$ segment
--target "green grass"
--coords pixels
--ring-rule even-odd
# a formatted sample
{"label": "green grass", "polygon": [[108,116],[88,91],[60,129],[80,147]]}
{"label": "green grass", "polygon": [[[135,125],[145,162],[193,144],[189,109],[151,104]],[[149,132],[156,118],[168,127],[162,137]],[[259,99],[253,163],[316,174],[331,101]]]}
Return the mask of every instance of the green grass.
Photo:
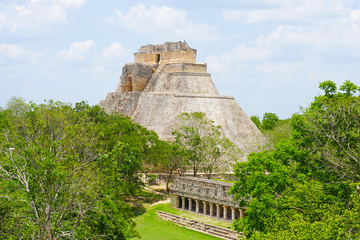
{"label": "green grass", "polygon": [[210,179],[212,180],[224,182],[231,183],[235,183],[238,181],[233,180],[229,180],[219,179]]}
{"label": "green grass", "polygon": [[227,228],[232,226],[232,223],[230,222],[221,221],[214,218],[210,218],[210,217],[199,214],[193,213],[170,207],[170,204],[161,204],[158,208],[157,210],[160,211],[171,213],[176,215],[179,216],[195,220],[205,223],[218,226],[221,227]]}
{"label": "green grass", "polygon": [[[196,214],[187,213],[180,210],[171,208],[169,203],[165,204],[160,204],[146,207],[146,211],[144,214],[137,216],[135,220],[136,224],[136,229],[140,235],[142,240],[185,240],[189,239],[194,240],[218,240],[218,238],[181,227],[171,222],[166,221],[162,220],[158,215],[157,217],[156,211],[162,211],[171,213],[185,217],[190,217],[186,214],[195,215],[191,218],[202,221],[202,217],[203,218],[208,221],[214,219],[207,219],[207,217],[200,216]],[[225,223],[224,221],[223,226],[231,225],[229,223]],[[217,222],[222,222],[220,221],[213,220]]]}

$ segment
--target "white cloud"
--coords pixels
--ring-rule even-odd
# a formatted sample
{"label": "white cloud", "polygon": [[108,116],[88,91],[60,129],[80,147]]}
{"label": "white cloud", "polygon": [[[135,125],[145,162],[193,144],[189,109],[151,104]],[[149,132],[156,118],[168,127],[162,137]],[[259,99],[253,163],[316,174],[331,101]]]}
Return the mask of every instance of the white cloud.
{"label": "white cloud", "polygon": [[85,56],[89,51],[91,49],[94,47],[95,47],[95,42],[91,40],[86,40],[88,41],[80,42],[75,42],[70,45],[69,49],[64,49],[59,51],[57,55],[60,59],[67,60],[72,60],[79,61],[84,60]]}
{"label": "white cloud", "polygon": [[62,23],[68,21],[68,13],[73,9],[79,8],[85,4],[87,0],[31,0],[25,4],[21,5],[0,5],[0,11],[4,13],[0,15],[0,32],[6,30],[10,31],[12,33],[18,33],[22,34],[27,33],[31,33],[36,30],[42,29],[42,28],[50,23]]}
{"label": "white cloud", "polygon": [[[263,77],[264,82],[286,82],[301,81],[294,74],[300,74],[309,81],[313,81],[310,75],[319,77],[317,81],[325,80],[322,72],[325,66],[337,63],[341,65],[350,59],[360,58],[360,10],[347,6],[341,1],[304,0],[304,1],[269,0],[268,2],[275,4],[273,8],[252,10],[230,10],[222,12],[225,19],[232,22],[255,23],[264,23],[268,32],[247,41],[244,36],[241,44],[226,53],[207,57],[211,71],[225,73],[233,69],[238,72],[247,74],[255,79]],[[329,68],[330,75],[335,73]],[[253,73],[248,73],[251,68]]]}
{"label": "white cloud", "polygon": [[215,71],[224,72],[228,71],[232,68],[232,64],[247,64],[255,62],[263,61],[267,59],[271,56],[271,50],[258,46],[250,47],[243,44],[240,44],[232,51],[228,53],[224,53],[218,56],[208,56],[206,60],[210,67]]}
{"label": "white cloud", "polygon": [[343,1],[335,0],[294,0],[290,1],[282,0],[270,0],[267,2],[274,4],[274,7],[272,8],[259,9],[247,11],[243,10],[226,10],[222,11],[223,18],[229,21],[240,21],[250,23],[264,22],[271,21],[289,21],[312,22],[315,20],[313,19],[319,20],[329,18],[340,18],[345,15],[346,15],[349,9],[345,7]]}
{"label": "white cloud", "polygon": [[37,55],[40,55],[40,53],[37,54],[27,49],[22,46],[13,44],[0,44],[0,61],[3,60],[9,59],[18,60],[27,60],[31,62],[37,61],[36,60]]}
{"label": "white cloud", "polygon": [[4,57],[8,57],[13,58],[13,59],[25,54],[25,51],[19,46],[12,44],[0,44],[0,56]]}
{"label": "white cloud", "polygon": [[188,19],[186,11],[176,9],[164,6],[160,7],[156,6],[147,7],[141,4],[139,4],[130,8],[128,12],[116,11],[116,17],[109,17],[106,22],[112,24],[119,21],[122,26],[133,30],[139,33],[148,34],[152,34],[155,36],[164,36],[170,39],[190,39],[200,41],[216,40],[218,37],[217,28],[212,25],[203,23],[193,22]]}
{"label": "white cloud", "polygon": [[115,42],[108,47],[105,47],[102,53],[103,58],[108,59],[119,59],[123,57],[129,53],[129,52],[122,47],[121,43]]}
{"label": "white cloud", "polygon": [[355,21],[360,20],[360,10],[352,10],[350,13],[350,19],[351,21]]}
{"label": "white cloud", "polygon": [[73,7],[77,8],[81,7],[86,4],[86,0],[55,0],[51,1],[55,4],[57,4],[61,5],[65,7]]}

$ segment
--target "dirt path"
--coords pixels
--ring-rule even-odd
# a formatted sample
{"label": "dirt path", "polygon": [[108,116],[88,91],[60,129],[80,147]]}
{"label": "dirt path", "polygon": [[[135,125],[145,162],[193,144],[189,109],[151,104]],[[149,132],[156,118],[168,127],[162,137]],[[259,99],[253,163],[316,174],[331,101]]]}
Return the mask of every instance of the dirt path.
{"label": "dirt path", "polygon": [[170,198],[168,198],[168,199],[156,202],[151,205],[152,206],[159,204],[163,204],[168,203],[170,202]]}

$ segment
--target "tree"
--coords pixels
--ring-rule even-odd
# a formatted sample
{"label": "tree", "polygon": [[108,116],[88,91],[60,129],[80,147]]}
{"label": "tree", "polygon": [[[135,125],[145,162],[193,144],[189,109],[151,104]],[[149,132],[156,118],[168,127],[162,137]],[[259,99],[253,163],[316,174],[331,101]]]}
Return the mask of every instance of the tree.
{"label": "tree", "polygon": [[262,121],[262,129],[266,130],[270,130],[274,129],[277,124],[279,120],[279,118],[275,113],[271,113],[265,112],[267,113],[264,113]]}
{"label": "tree", "polygon": [[[358,181],[360,178],[360,151],[358,147],[358,141],[360,137],[360,97],[333,92],[333,95],[328,95],[316,97],[314,102],[309,107],[304,109],[302,114],[294,115],[292,121],[294,139],[299,142],[300,147],[310,152],[309,160],[303,163],[308,166],[316,167],[319,172],[323,172],[323,176],[335,176],[340,180],[345,180]],[[349,86],[352,83],[347,82]]]}
{"label": "tree", "polygon": [[[84,103],[80,103],[74,108],[67,104],[51,101],[38,105],[32,103],[28,104],[12,99],[5,110],[0,112],[0,220],[0,238],[5,237],[11,239],[55,239],[66,238],[70,239],[97,238],[128,239],[137,235],[135,231],[129,206],[123,200],[123,195],[131,195],[138,186],[138,172],[142,165],[141,157],[143,150],[140,146],[141,133],[120,131],[122,135],[117,142],[105,135],[104,123],[111,123],[110,119],[117,119],[116,124],[123,123],[119,128],[123,129],[127,125],[129,129],[138,129],[137,125],[133,126],[130,120],[119,116],[112,116],[105,114],[99,107],[91,107]],[[118,141],[122,139],[133,139],[133,147]],[[1,226],[3,222],[7,223],[5,227]],[[132,134],[137,137],[128,137]]]}
{"label": "tree", "polygon": [[259,120],[261,119],[257,116],[251,116],[250,118],[266,138],[265,144],[261,147],[264,149],[273,149],[275,144],[284,139],[290,138],[291,132],[290,119],[286,119],[282,120],[274,113],[270,113],[266,112],[267,113],[264,113],[262,121]]}
{"label": "tree", "polygon": [[186,151],[183,146],[174,141],[175,142],[163,142],[160,147],[161,149],[160,153],[161,165],[168,174],[166,181],[166,189],[169,189],[169,184],[174,172],[178,171],[181,173],[185,171],[188,165],[188,155]]}
{"label": "tree", "polygon": [[345,80],[345,82],[341,85],[339,89],[344,92],[344,93],[346,96],[350,96],[354,94],[355,93],[359,90],[359,87],[358,87],[353,83],[349,80]]}
{"label": "tree", "polygon": [[186,150],[188,157],[189,164],[192,166],[194,175],[195,176],[199,169],[204,170],[208,178],[210,178],[212,171],[217,170],[224,169],[228,166],[236,162],[236,160],[240,158],[240,150],[233,144],[231,144],[229,140],[221,136],[220,126],[216,126],[213,121],[207,118],[205,113],[199,112],[194,112],[192,113],[183,113],[178,116],[176,126],[172,134],[175,135],[176,142]]}
{"label": "tree", "polygon": [[[74,115],[69,106],[51,101],[44,106],[29,105],[29,111],[10,111],[12,124],[2,132],[1,137],[0,175],[6,188],[3,189],[3,196],[12,196],[11,192],[15,192],[17,196],[17,201],[23,202],[22,209],[30,207],[32,213],[28,218],[32,226],[34,235],[41,239],[55,239],[68,236],[73,236],[74,232],[83,216],[91,207],[96,196],[89,189],[96,191],[96,185],[92,185],[93,181],[87,181],[92,177],[90,171],[90,164],[95,158],[96,154],[92,146],[92,141],[87,130],[88,124],[71,124],[71,119]],[[70,213],[74,214],[72,219],[68,218]],[[76,199],[79,194],[84,196],[80,199]]]}
{"label": "tree", "polygon": [[207,177],[209,180],[213,172],[225,171],[229,171],[233,166],[236,161],[242,156],[241,150],[233,143],[228,139],[224,137],[217,136],[217,137],[208,138],[206,141],[206,147],[205,158],[203,162],[201,168]]}
{"label": "tree", "polygon": [[335,83],[330,80],[325,80],[327,81],[320,82],[319,87],[321,89],[324,91],[326,96],[332,95],[332,94],[336,93],[337,88]]}
{"label": "tree", "polygon": [[[248,156],[248,162],[237,163],[235,167],[235,174],[240,180],[231,188],[231,192],[240,202],[240,206],[246,207],[246,217],[235,221],[234,225],[236,229],[245,233],[247,238],[255,239],[356,239],[360,237],[359,212],[359,150],[358,143],[360,130],[359,119],[360,107],[359,96],[353,96],[354,91],[349,94],[337,93],[333,83],[327,81],[325,95],[317,96],[308,108],[303,108],[302,113],[293,115],[291,122],[292,129],[290,138],[277,142],[273,150],[254,153]],[[348,86],[353,86],[350,82],[346,82]]]}
{"label": "tree", "polygon": [[250,116],[250,118],[259,130],[261,130],[261,122],[259,116],[255,115],[256,116]]}
{"label": "tree", "polygon": [[[237,230],[244,232],[247,237],[249,237],[257,231],[264,232],[268,232],[277,220],[278,197],[292,184],[291,179],[291,173],[286,164],[278,160],[276,154],[265,151],[263,152],[249,154],[247,162],[240,162],[235,165],[234,170],[235,176],[240,179],[230,188],[230,193],[234,195],[235,200],[239,200],[241,207],[245,207],[247,216],[234,223]],[[290,153],[281,153],[284,161]]]}

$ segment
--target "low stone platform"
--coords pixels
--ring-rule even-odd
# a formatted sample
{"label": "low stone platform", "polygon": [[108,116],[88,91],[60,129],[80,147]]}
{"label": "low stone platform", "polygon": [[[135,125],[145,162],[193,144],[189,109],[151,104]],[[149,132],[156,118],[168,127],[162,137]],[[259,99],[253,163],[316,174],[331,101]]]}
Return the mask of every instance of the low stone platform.
{"label": "low stone platform", "polygon": [[185,227],[192,230],[200,232],[217,237],[222,239],[231,240],[238,240],[240,236],[241,237],[244,237],[243,234],[230,229],[220,227],[213,225],[208,224],[198,221],[182,217],[172,214],[160,211],[157,211],[158,216],[159,216],[164,220],[173,222],[178,225],[181,226]]}

